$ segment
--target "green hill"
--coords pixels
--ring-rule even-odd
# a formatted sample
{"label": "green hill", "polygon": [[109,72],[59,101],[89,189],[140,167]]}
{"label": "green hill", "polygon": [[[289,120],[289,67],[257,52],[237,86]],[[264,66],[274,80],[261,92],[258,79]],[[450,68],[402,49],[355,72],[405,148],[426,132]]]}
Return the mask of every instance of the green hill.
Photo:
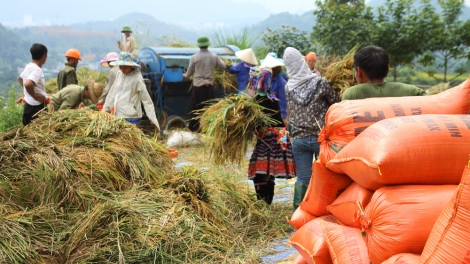
{"label": "green hill", "polygon": [[316,19],[312,10],[301,15],[290,14],[286,12],[273,15],[270,16],[266,19],[260,22],[249,27],[249,31],[253,34],[258,34],[264,32],[268,28],[275,30],[280,29],[282,25],[287,26],[293,26],[302,31],[311,32],[316,22]]}

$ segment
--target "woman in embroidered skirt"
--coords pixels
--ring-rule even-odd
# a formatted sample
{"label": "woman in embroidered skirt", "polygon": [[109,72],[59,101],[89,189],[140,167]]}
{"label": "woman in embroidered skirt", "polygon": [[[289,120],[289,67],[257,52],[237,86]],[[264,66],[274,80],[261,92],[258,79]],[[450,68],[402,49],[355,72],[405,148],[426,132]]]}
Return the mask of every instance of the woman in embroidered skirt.
{"label": "woman in embroidered skirt", "polygon": [[278,100],[270,91],[271,70],[267,68],[254,67],[250,69],[250,84],[255,95],[255,99],[261,106],[265,108],[264,112],[279,123],[268,127],[260,127],[256,133],[257,141],[249,163],[248,174],[249,179],[253,180],[258,200],[263,200],[268,204],[272,203],[274,194],[275,178],[289,178],[296,177],[296,173],[295,164],[292,153],[291,144],[288,138],[288,133],[283,124]]}

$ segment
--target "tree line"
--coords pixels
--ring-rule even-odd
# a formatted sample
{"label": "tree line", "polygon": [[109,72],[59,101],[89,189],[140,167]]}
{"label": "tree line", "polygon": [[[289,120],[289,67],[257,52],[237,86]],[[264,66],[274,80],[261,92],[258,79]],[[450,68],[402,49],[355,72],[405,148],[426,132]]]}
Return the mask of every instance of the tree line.
{"label": "tree line", "polygon": [[298,47],[300,51],[305,53],[309,50],[314,50],[323,55],[344,55],[357,44],[381,46],[389,53],[391,73],[395,81],[399,71],[406,65],[426,72],[431,76],[438,72],[443,73],[443,81],[448,83],[449,70],[453,70],[454,78],[466,73],[470,70],[470,66],[467,62],[470,56],[470,20],[464,21],[459,18],[464,6],[464,0],[440,0],[432,2],[428,0],[415,1],[411,0],[387,0],[386,4],[375,9],[366,5],[364,0],[316,0],[317,8],[314,12],[316,23],[309,36],[306,31],[300,31],[292,27],[284,27],[278,30],[267,30],[263,35],[263,40],[268,49],[281,52],[288,46]]}

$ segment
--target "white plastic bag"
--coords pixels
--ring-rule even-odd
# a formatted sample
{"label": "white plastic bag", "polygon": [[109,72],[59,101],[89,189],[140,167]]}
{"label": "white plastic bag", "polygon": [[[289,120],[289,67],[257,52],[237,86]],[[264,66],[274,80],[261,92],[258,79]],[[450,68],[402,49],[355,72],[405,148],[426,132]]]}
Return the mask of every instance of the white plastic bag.
{"label": "white plastic bag", "polygon": [[171,131],[167,140],[166,144],[168,148],[177,147],[194,146],[203,144],[203,138],[201,135],[194,133],[186,131]]}

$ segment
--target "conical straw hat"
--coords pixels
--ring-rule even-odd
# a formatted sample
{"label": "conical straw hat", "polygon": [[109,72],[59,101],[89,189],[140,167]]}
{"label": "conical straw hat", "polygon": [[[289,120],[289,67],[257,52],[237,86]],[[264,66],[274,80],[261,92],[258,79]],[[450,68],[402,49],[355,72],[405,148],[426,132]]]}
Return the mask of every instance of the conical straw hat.
{"label": "conical straw hat", "polygon": [[97,103],[103,91],[103,87],[99,84],[94,82],[95,81],[91,78],[89,78],[87,83],[89,94],[90,92],[91,99],[95,104]]}
{"label": "conical straw hat", "polygon": [[263,61],[262,65],[261,66],[269,67],[270,68],[274,68],[280,66],[285,66],[285,64],[278,59],[275,58],[269,55],[267,55]]}
{"label": "conical straw hat", "polygon": [[258,62],[254,53],[252,49],[250,48],[247,49],[235,52],[236,57],[245,62],[252,65],[258,65]]}

